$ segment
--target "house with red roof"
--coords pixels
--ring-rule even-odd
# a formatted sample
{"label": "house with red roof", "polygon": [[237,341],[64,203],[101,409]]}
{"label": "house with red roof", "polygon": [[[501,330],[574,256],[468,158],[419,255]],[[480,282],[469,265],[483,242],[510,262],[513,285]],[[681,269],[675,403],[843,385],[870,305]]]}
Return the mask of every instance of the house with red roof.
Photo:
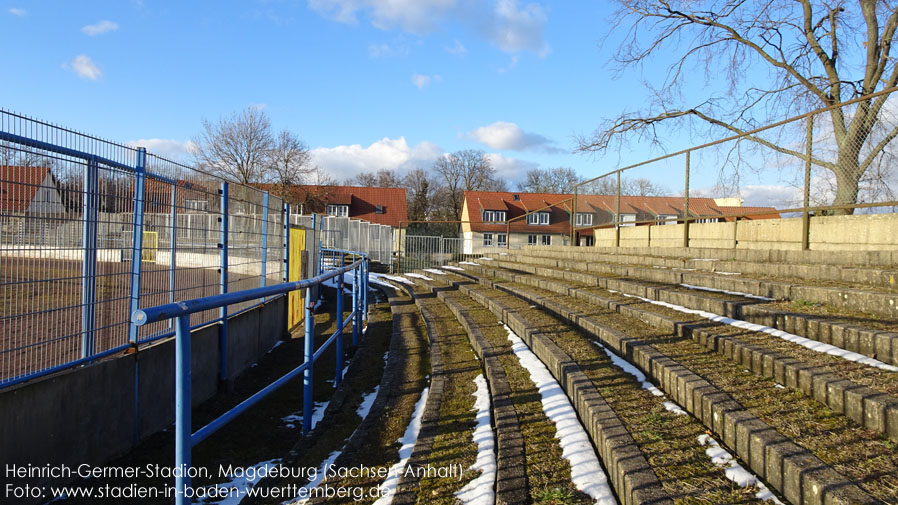
{"label": "house with red roof", "polygon": [[[293,207],[290,212],[306,214],[315,213],[365,220],[369,222],[398,228],[401,222],[408,221],[406,193],[405,188],[390,188],[347,186],[328,186],[294,185],[287,189],[287,199]],[[262,189],[275,193],[279,190],[275,185],[263,185]]]}
{"label": "house with red roof", "polygon": [[0,233],[32,233],[47,225],[45,218],[64,215],[66,211],[58,181],[48,166],[22,166],[0,165]]}
{"label": "house with red roof", "polygon": [[[570,240],[573,195],[565,194],[465,191],[462,213],[462,236],[466,253],[475,254],[492,248],[519,247],[525,245],[568,245]],[[615,226],[672,225],[682,221],[685,215],[684,199],[680,197],[622,196],[618,210],[616,195],[578,195],[574,220],[579,245],[593,246],[593,228]],[[697,223],[733,221],[736,215],[752,214],[739,219],[773,219],[781,217],[773,207],[741,207],[740,200],[732,198],[719,199],[694,197],[689,199],[689,216]]]}

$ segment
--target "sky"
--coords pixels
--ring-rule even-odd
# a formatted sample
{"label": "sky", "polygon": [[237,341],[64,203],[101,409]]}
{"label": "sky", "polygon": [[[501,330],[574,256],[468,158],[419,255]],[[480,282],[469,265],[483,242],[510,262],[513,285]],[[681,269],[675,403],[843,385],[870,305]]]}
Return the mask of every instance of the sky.
{"label": "sky", "polygon": [[[215,120],[248,107],[263,108],[276,130],[291,129],[311,147],[314,163],[341,182],[363,171],[394,169],[401,174],[416,167],[429,168],[440,154],[463,149],[481,149],[488,153],[497,173],[514,188],[529,168],[571,167],[584,177],[592,177],[663,153],[640,146],[607,156],[577,153],[575,137],[590,134],[603,120],[639,106],[648,96],[642,81],[659,77],[652,68],[615,75],[609,63],[616,47],[615,35],[606,38],[612,13],[608,2],[560,0],[261,0],[181,2],[154,0],[80,1],[0,0],[0,28],[8,47],[0,56],[5,78],[0,79],[0,107],[119,142],[140,145],[161,156],[187,162],[188,143],[200,133],[203,119]],[[652,179],[673,191],[682,188],[682,168],[658,166],[635,175]],[[664,147],[671,152],[699,142],[685,137],[673,137]]]}

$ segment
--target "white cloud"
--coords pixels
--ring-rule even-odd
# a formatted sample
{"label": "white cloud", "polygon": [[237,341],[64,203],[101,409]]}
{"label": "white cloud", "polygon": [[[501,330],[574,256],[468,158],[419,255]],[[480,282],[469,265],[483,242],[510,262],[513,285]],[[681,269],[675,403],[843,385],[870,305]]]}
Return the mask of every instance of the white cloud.
{"label": "white cloud", "polygon": [[440,82],[442,79],[440,75],[424,75],[416,73],[412,75],[411,82],[419,89],[423,89],[428,86],[433,82]]}
{"label": "white cloud", "polygon": [[350,179],[363,172],[375,172],[382,169],[393,170],[403,173],[418,167],[429,168],[443,152],[440,147],[430,142],[424,141],[410,147],[403,136],[396,139],[384,138],[365,147],[358,144],[337,146],[330,148],[316,148],[311,151],[311,162],[339,181]]}
{"label": "white cloud", "polygon": [[547,21],[546,11],[538,3],[528,3],[520,8],[518,0],[499,0],[494,10],[483,26],[485,37],[503,51],[509,53],[516,53],[526,51],[531,51],[543,57],[549,53],[549,48],[543,37],[544,27]]}
{"label": "white cloud", "polygon": [[81,30],[83,33],[89,36],[94,36],[109,32],[118,31],[119,25],[115,22],[107,20],[103,20],[93,24],[84,26]]}
{"label": "white cloud", "polygon": [[27,15],[27,10],[20,8],[13,7],[8,9],[8,12],[13,15],[21,17]]}
{"label": "white cloud", "polygon": [[102,72],[98,66],[94,63],[90,57],[82,53],[69,63],[63,65],[63,68],[71,68],[80,77],[91,80],[97,80],[102,76]]}
{"label": "white cloud", "polygon": [[507,150],[541,150],[549,152],[561,152],[556,148],[552,147],[552,141],[545,137],[537,134],[524,132],[516,123],[498,121],[492,124],[475,129],[467,134],[466,138],[485,145],[494,149]]}
{"label": "white cloud", "polygon": [[[539,3],[531,2],[521,6],[518,0],[499,0],[495,2],[448,0],[308,0],[309,8],[328,18],[341,23],[358,24],[360,13],[367,14],[372,25],[383,30],[397,29],[417,35],[425,35],[453,20],[461,22],[506,53],[533,52],[543,57],[549,53],[549,48],[544,39],[544,28],[548,18],[546,11]],[[446,50],[453,54],[463,54],[466,50],[462,44],[458,43]]]}
{"label": "white cloud", "polygon": [[486,155],[489,158],[491,165],[495,168],[498,178],[505,179],[510,183],[508,187],[513,187],[524,178],[524,174],[528,171],[539,167],[539,163],[509,157],[505,157],[497,153],[491,153]]}
{"label": "white cloud", "polygon": [[446,52],[452,55],[458,56],[462,56],[467,54],[468,50],[459,40],[455,40],[452,46],[445,47]]}
{"label": "white cloud", "polygon": [[190,157],[196,145],[191,141],[181,141],[169,139],[164,139],[154,138],[152,139],[140,139],[126,142],[126,145],[133,147],[144,147],[150,153],[172,161],[181,162],[187,161]]}

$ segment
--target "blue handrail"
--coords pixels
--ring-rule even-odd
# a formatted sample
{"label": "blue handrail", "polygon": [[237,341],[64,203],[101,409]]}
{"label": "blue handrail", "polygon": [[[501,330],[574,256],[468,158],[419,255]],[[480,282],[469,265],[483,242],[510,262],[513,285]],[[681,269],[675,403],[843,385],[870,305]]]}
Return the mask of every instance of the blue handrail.
{"label": "blue handrail", "polygon": [[[349,265],[322,273],[310,279],[216,295],[135,310],[130,319],[137,327],[168,319],[175,320],[175,345],[176,349],[175,386],[175,463],[177,468],[187,469],[191,466],[192,448],[242,413],[298,375],[303,374],[303,436],[310,431],[313,405],[314,363],[330,345],[336,342],[337,354],[336,385],[342,381],[343,345],[343,334],[346,323],[352,321],[352,344],[357,344],[362,318],[366,312],[368,281],[368,255],[346,250],[360,258]],[[191,434],[191,383],[190,314],[242,302],[284,294],[299,289],[306,289],[304,362],[300,365],[195,432]],[[314,350],[314,329],[313,312],[315,303],[310,289],[332,278],[337,278],[337,329],[318,350]],[[175,505],[189,505],[191,500],[189,472],[178,472],[175,481]],[[354,279],[351,313],[344,319],[343,306],[344,273],[353,272]],[[331,251],[322,249],[322,253]]]}

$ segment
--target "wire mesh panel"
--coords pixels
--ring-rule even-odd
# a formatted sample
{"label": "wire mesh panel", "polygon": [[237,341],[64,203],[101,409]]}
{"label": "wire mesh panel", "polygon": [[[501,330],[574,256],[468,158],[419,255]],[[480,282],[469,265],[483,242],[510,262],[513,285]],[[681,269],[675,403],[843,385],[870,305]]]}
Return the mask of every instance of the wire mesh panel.
{"label": "wire mesh panel", "polygon": [[[265,283],[280,283],[284,273],[283,201],[253,188],[231,183],[228,201],[222,201],[222,180],[196,169],[136,149],[0,110],[0,297],[0,386],[12,384],[33,376],[94,359],[174,333],[168,321],[138,327],[130,323],[130,314],[138,308],[213,295],[222,291],[222,218],[229,225],[228,290],[233,291],[261,286],[264,268]],[[197,327],[220,318],[217,309],[193,315],[192,324]]]}

